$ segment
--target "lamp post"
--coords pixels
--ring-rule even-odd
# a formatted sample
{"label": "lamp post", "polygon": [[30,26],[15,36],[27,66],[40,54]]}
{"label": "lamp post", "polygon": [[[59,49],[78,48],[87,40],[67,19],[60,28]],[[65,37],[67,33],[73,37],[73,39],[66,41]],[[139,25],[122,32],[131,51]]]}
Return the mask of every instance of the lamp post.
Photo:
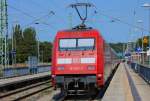
{"label": "lamp post", "polygon": [[39,43],[39,37],[37,35],[37,40],[38,38],[37,42],[38,46],[37,45],[38,53],[38,66],[40,62],[40,56]]}
{"label": "lamp post", "polygon": [[[39,66],[40,60],[40,42],[38,34],[37,37],[37,52],[38,64]],[[40,23],[38,22],[33,23],[37,25]]]}
{"label": "lamp post", "polygon": [[[37,52],[38,64],[39,66],[40,60],[40,43],[38,35],[37,36]],[[36,22],[34,23],[37,25],[40,23]]]}
{"label": "lamp post", "polygon": [[16,26],[19,22],[20,21],[16,20],[12,22],[12,26],[11,39],[11,44],[12,50],[11,48],[12,51],[12,55],[11,53],[12,57],[12,66],[15,67],[16,65],[16,38],[14,34],[15,28]]}
{"label": "lamp post", "polygon": [[141,34],[142,39],[141,37],[142,43],[142,51],[141,55],[142,61],[142,65],[144,62],[144,52],[143,48],[144,50],[143,42],[144,38],[143,40],[143,28],[142,30],[143,25],[143,21],[142,20],[138,20],[137,23],[139,23],[141,28],[141,30],[142,36]]}
{"label": "lamp post", "polygon": [[[150,49],[150,3],[145,3],[141,6],[148,9],[149,13],[149,51]],[[150,64],[150,55],[149,57],[149,66]]]}

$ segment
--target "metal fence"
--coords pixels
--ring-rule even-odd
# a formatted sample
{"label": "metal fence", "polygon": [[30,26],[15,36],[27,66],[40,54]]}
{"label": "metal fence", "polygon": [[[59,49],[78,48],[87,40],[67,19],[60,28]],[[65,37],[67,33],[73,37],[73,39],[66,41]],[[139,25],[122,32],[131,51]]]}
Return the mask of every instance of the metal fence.
{"label": "metal fence", "polygon": [[24,67],[22,68],[8,68],[4,69],[0,72],[2,72],[2,76],[1,74],[0,78],[5,78],[19,76],[27,75],[31,74],[35,74],[45,72],[47,72],[51,70],[51,67],[49,66],[39,66],[41,67],[33,68]]}
{"label": "metal fence", "polygon": [[131,68],[137,73],[147,82],[150,84],[150,68],[147,67],[140,64],[135,63],[131,63]]}

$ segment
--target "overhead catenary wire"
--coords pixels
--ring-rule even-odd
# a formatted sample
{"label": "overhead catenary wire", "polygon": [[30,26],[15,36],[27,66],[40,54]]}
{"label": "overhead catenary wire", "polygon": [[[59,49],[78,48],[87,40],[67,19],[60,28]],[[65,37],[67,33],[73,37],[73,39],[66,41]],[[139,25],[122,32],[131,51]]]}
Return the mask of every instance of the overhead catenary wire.
{"label": "overhead catenary wire", "polygon": [[[55,7],[54,5],[58,5],[58,7],[61,7],[60,9],[64,9],[64,8],[61,7],[62,4],[62,2],[65,3],[64,1],[62,0],[61,5],[59,1],[57,4],[54,2],[54,0],[51,0],[52,6]],[[60,22],[66,23],[66,21],[63,19],[63,16],[61,14],[57,16],[55,15],[55,17],[57,17],[59,21],[60,20]],[[65,11],[67,11],[68,10],[68,6],[67,7],[65,7]],[[68,5],[69,5],[69,4]]]}
{"label": "overhead catenary wire", "polygon": [[[37,19],[37,18],[28,13],[21,10],[11,5],[8,5],[9,7],[19,12],[28,17],[35,19]],[[52,27],[52,28],[57,29],[56,27],[51,24],[48,23],[44,21],[40,21],[40,25],[41,24]],[[57,16],[58,15],[54,12],[56,14],[52,14],[56,16],[55,17],[57,17],[60,21],[61,22],[66,23],[66,21],[61,18],[63,17],[59,17],[62,15]],[[39,5],[41,4],[37,3],[35,3]],[[53,3],[54,5],[54,2],[50,2]],[[54,7],[56,6],[51,5]],[[30,24],[29,22],[28,26]],[[46,8],[45,6],[44,8]],[[55,23],[54,21],[53,23]],[[33,1],[34,0],[32,0],[32,1]],[[51,21],[51,23],[52,23],[52,22]],[[32,24],[33,24],[33,23],[32,22]],[[59,23],[58,22],[58,24],[59,24]]]}
{"label": "overhead catenary wire", "polygon": [[[138,29],[145,31],[145,32],[149,32],[149,30],[142,27],[135,25],[128,22],[108,14],[106,14],[106,13],[102,12],[102,10],[99,10],[95,6],[96,10],[98,10],[96,11],[96,14],[99,14],[120,23],[119,22],[123,24],[130,26],[130,27],[138,28]],[[99,11],[97,12],[97,11]]]}
{"label": "overhead catenary wire", "polygon": [[[33,1],[35,0],[30,0],[35,4],[33,5],[37,5],[39,7],[40,6],[43,10],[43,8],[48,9],[50,9],[45,6],[43,6],[37,2]],[[51,3],[53,7],[56,7],[54,5],[56,4],[51,0]],[[60,7],[59,5],[58,7]],[[62,2],[61,1],[61,3],[62,3]],[[53,3],[54,4],[52,4],[52,3]],[[56,15],[56,14],[55,13],[55,15]],[[62,22],[62,19],[61,20]]]}
{"label": "overhead catenary wire", "polygon": [[[37,2],[33,1],[35,0],[30,0],[29,4],[31,2],[38,7],[44,8],[47,9],[45,6],[43,6]],[[37,1],[38,0],[36,0],[36,1]]]}
{"label": "overhead catenary wire", "polygon": [[[39,18],[37,18],[31,15],[30,14],[23,11],[11,5],[9,5],[7,6],[17,11],[30,18],[36,19],[37,20],[38,19],[39,21],[42,17],[43,19],[43,16]],[[50,24],[46,23],[48,22],[40,21],[41,24],[47,25],[54,28],[55,30],[56,28]],[[34,19],[32,22],[35,21]],[[28,23],[27,25],[29,25]],[[52,13],[52,12],[51,11],[51,13]],[[54,13],[54,12],[53,11],[53,13]],[[25,26],[24,25],[24,27],[25,27]]]}
{"label": "overhead catenary wire", "polygon": [[38,22],[44,23],[46,22],[40,22],[42,21],[41,20],[50,15],[54,15],[55,13],[52,11],[49,12],[49,13],[45,15],[35,19],[35,20],[32,21],[28,24],[22,27],[30,26],[31,24],[38,23],[40,23]]}
{"label": "overhead catenary wire", "polygon": [[[125,24],[129,26],[134,27],[142,30],[148,32],[150,30],[132,24],[118,18],[107,14],[101,11],[101,10],[98,10],[95,6],[96,10],[98,10],[99,12],[95,11],[98,14],[99,13],[99,14],[111,19],[112,19],[115,21],[122,23],[122,24]],[[11,5],[8,5],[10,8],[15,9],[16,11],[21,12],[23,14],[31,18],[33,18],[35,19],[35,17],[19,9],[14,7],[14,6]],[[52,25],[47,23],[47,22],[44,22],[42,21],[42,24],[44,24],[52,27]],[[100,12],[100,13],[99,12]],[[35,20],[34,20],[35,21]]]}
{"label": "overhead catenary wire", "polygon": [[31,18],[35,18],[34,17],[27,13],[13,6],[9,4],[8,7],[9,7],[17,11],[22,13],[22,14]]}
{"label": "overhead catenary wire", "polygon": [[[123,24],[127,25],[131,27],[137,28],[146,32],[149,32],[149,30],[144,28],[140,26],[135,25],[121,19],[108,14],[103,12],[103,11],[98,9],[97,7],[93,5],[94,6],[96,10],[94,12],[95,14],[99,14],[110,19],[111,19],[115,22],[119,22]],[[87,2],[89,3],[88,0]],[[93,16],[94,16],[94,15],[93,14]]]}

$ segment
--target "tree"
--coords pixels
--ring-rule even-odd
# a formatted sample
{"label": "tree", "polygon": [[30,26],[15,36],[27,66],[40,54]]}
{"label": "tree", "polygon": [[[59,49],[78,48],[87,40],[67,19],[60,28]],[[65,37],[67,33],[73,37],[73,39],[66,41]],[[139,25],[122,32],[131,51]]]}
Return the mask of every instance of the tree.
{"label": "tree", "polygon": [[[16,25],[13,29],[13,40],[14,38],[13,42],[14,46],[13,50],[16,50],[16,62],[19,63],[23,63],[28,60],[28,57],[31,56],[37,56],[38,54],[38,50],[37,43],[38,45],[36,38],[36,30],[34,28],[30,27],[26,28],[22,31],[21,27],[19,26],[21,25]],[[51,59],[52,43],[50,42],[44,41],[46,42],[40,42],[40,61],[45,62],[50,62],[51,60]],[[12,48],[11,46],[10,44],[10,48]]]}
{"label": "tree", "polygon": [[12,49],[16,51],[16,61],[20,63],[21,62],[22,62],[24,61],[20,58],[22,57],[23,59],[22,54],[22,47],[23,41],[22,30],[20,26],[21,25],[16,25],[13,29],[13,37],[14,41],[13,39],[14,49]]}
{"label": "tree", "polygon": [[22,54],[24,55],[24,59],[27,60],[28,56],[37,56],[37,45],[36,36],[36,32],[34,28],[30,27],[31,28],[26,28],[23,32],[23,42],[22,49],[23,53]]}
{"label": "tree", "polygon": [[52,43],[50,42],[44,41],[46,42],[41,42],[40,45],[40,60],[44,62],[51,62],[52,52]]}
{"label": "tree", "polygon": [[37,56],[37,44],[36,37],[36,33],[35,29],[31,27],[24,29],[24,30],[23,32],[20,26],[21,25],[16,25],[13,29],[13,37],[14,41],[13,42],[14,46],[14,50],[16,50],[16,62],[19,63],[23,63],[28,60],[28,56]]}

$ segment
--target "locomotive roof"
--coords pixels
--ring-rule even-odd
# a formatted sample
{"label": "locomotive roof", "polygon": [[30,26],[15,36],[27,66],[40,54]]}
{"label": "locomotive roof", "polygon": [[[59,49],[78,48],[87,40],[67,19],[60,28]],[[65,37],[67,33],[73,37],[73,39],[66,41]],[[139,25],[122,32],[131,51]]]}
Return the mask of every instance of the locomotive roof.
{"label": "locomotive roof", "polygon": [[58,32],[69,32],[82,31],[99,31],[95,29],[67,29],[65,30],[61,30]]}
{"label": "locomotive roof", "polygon": [[[103,38],[100,32],[96,29],[69,29],[65,30],[61,30],[57,32],[57,36],[64,34],[71,36],[70,35],[69,33],[77,33],[75,32],[79,33],[78,32],[80,33],[81,32],[85,33],[83,32],[91,34],[92,33],[96,33],[93,35],[97,35]],[[77,34],[75,34],[75,35],[76,35]]]}

